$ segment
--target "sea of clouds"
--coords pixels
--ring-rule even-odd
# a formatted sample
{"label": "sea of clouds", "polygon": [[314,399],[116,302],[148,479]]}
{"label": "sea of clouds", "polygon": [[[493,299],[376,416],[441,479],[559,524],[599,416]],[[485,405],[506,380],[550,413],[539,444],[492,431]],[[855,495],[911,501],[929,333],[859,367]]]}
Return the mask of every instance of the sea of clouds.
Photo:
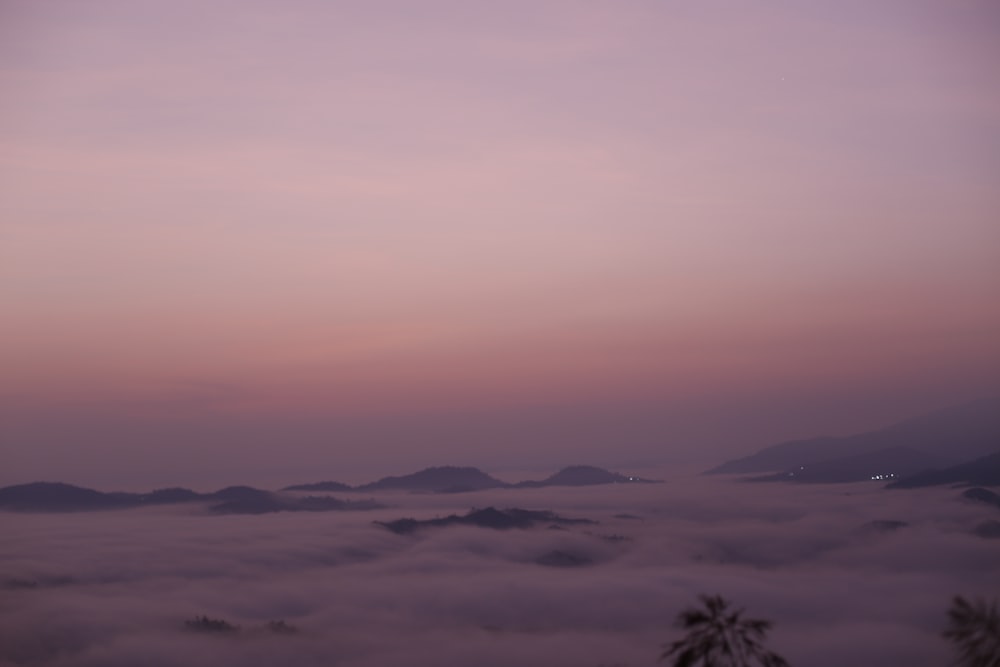
{"label": "sea of clouds", "polygon": [[[672,619],[702,593],[720,593],[754,616],[775,621],[768,644],[794,664],[821,667],[947,664],[951,649],[940,635],[952,595],[995,597],[1000,590],[1000,542],[969,533],[978,522],[998,517],[996,509],[961,501],[955,489],[889,491],[867,484],[807,486],[751,483],[700,477],[650,485],[505,490],[449,495],[385,494],[376,497],[391,508],[362,512],[280,513],[255,516],[216,516],[192,506],[65,514],[0,514],[0,665],[60,667],[341,665],[348,666],[567,666],[655,665],[664,643],[681,636]],[[427,529],[399,536],[372,522],[403,517],[428,518],[485,506],[545,509],[598,524],[502,531],[462,526]],[[204,614],[242,627],[237,634],[186,631],[185,621]],[[591,563],[580,567],[548,567],[535,561],[557,551]],[[278,635],[266,629],[271,620],[285,620],[300,632]],[[908,526],[888,532],[867,524],[880,520],[905,521]]]}

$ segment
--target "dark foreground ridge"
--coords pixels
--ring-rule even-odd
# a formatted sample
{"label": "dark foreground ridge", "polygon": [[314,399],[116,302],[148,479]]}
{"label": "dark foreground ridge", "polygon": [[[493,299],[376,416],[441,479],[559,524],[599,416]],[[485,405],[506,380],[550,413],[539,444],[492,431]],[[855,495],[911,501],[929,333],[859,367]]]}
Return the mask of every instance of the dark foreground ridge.
{"label": "dark foreground ridge", "polygon": [[387,522],[378,521],[374,522],[397,534],[409,534],[426,527],[463,526],[472,526],[497,530],[520,529],[528,529],[543,524],[554,526],[573,524],[593,525],[597,522],[588,519],[568,518],[560,516],[550,511],[539,511],[516,508],[511,508],[500,510],[493,507],[474,509],[463,515],[450,515],[446,517],[426,520],[419,520],[411,518],[403,518]]}
{"label": "dark foreground ridge", "polygon": [[0,509],[24,512],[67,512],[124,509],[147,506],[201,502],[210,503],[208,511],[218,514],[258,514],[286,511],[366,510],[383,507],[372,500],[349,501],[327,496],[314,496],[298,497],[261,490],[246,486],[231,486],[212,493],[202,494],[183,488],[162,489],[148,493],[103,492],[62,483],[36,482],[0,488]]}

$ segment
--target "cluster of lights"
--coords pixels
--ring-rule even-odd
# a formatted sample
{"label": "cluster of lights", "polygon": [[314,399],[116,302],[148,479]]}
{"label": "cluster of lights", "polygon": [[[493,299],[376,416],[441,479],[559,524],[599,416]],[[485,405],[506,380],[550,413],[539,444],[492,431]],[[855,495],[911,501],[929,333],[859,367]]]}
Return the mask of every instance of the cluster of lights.
{"label": "cluster of lights", "polygon": [[887,473],[885,474],[880,474],[874,475],[869,478],[872,480],[885,480],[895,478],[895,473]]}

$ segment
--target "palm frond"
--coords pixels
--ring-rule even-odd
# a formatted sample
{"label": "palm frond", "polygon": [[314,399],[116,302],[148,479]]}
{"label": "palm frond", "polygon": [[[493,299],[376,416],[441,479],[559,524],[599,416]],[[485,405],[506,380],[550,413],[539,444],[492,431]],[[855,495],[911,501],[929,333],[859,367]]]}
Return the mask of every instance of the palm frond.
{"label": "palm frond", "polygon": [[743,618],[744,609],[731,609],[731,603],[720,595],[703,595],[698,596],[703,606],[685,609],[677,615],[674,626],[689,632],[684,637],[665,646],[659,660],[673,659],[672,667],[750,667],[755,664],[764,667],[788,667],[787,661],[779,655],[764,648],[763,641],[773,624],[768,620]]}
{"label": "palm frond", "polygon": [[960,596],[955,596],[948,611],[948,626],[942,635],[953,643],[958,654],[958,664],[964,667],[1000,667],[1000,612],[998,612],[996,601],[989,603],[982,599],[971,602]]}

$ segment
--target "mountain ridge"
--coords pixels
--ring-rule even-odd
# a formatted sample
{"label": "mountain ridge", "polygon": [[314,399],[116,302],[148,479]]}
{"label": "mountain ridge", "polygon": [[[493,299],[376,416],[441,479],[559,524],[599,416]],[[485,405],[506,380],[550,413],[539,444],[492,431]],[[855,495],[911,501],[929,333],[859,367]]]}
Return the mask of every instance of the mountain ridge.
{"label": "mountain ridge", "polygon": [[585,486],[614,483],[655,483],[655,480],[648,480],[633,476],[628,476],[593,466],[583,465],[567,466],[541,481],[524,481],[511,485],[516,488],[538,488],[550,486]]}
{"label": "mountain ridge", "polygon": [[528,480],[512,483],[504,482],[475,467],[467,466],[432,466],[410,474],[383,477],[378,480],[353,487],[337,482],[328,481],[295,485],[284,487],[283,491],[357,491],[364,492],[387,491],[405,491],[429,493],[459,493],[491,489],[538,488],[552,486],[583,486],[624,483],[654,483],[659,481],[626,475],[590,465],[573,465],[562,468],[543,480]]}
{"label": "mountain ridge", "polygon": [[382,506],[370,500],[349,501],[326,496],[294,497],[246,486],[230,486],[211,493],[200,493],[184,488],[159,489],[148,493],[104,492],[59,482],[33,482],[0,488],[0,509],[19,512],[78,512],[123,509],[164,505],[189,504],[198,502],[209,503],[207,511],[217,514],[258,514],[282,511],[315,511],[375,509]]}
{"label": "mountain ridge", "polygon": [[585,486],[615,483],[649,483],[653,481],[626,475],[591,466],[568,466],[542,480],[508,484],[474,467],[434,466],[406,475],[384,477],[376,481],[354,487],[340,482],[328,481],[288,486],[276,492],[240,485],[230,486],[206,494],[180,487],[165,488],[143,493],[121,492],[105,492],[61,482],[33,482],[0,488],[0,510],[27,512],[65,512],[122,509],[145,506],[202,502],[210,503],[210,512],[253,514],[282,511],[313,511],[370,509],[382,506],[371,500],[345,500],[326,495],[301,496],[297,492],[359,492],[402,491],[426,493],[457,493],[491,489],[537,488],[549,486]]}
{"label": "mountain ridge", "polygon": [[[1000,448],[1000,398],[989,397],[912,417],[876,430],[840,437],[827,436],[787,441],[763,448],[751,455],[728,461],[708,470],[703,474],[738,474],[775,473],[768,477],[758,478],[772,481],[835,481],[854,481],[898,478],[896,467],[906,475],[919,473],[913,467],[917,458],[925,468],[954,466],[985,455]],[[802,472],[814,466],[840,470],[828,479],[808,479],[809,475]]]}
{"label": "mountain ridge", "polygon": [[957,465],[944,468],[929,469],[901,479],[888,485],[888,488],[897,489],[915,488],[948,484],[963,484],[973,486],[995,486],[1000,485],[1000,450],[991,454]]}

